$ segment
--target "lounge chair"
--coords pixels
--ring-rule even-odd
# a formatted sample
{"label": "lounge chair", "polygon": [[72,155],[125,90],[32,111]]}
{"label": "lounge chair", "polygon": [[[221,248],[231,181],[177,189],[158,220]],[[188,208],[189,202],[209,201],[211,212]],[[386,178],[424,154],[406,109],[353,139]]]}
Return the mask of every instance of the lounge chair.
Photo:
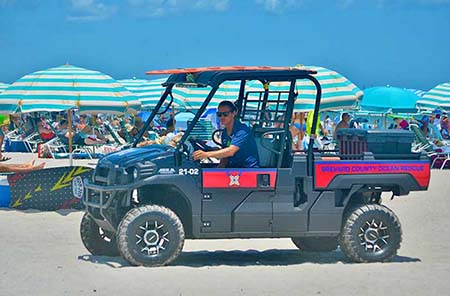
{"label": "lounge chair", "polygon": [[[417,143],[413,148],[413,152],[418,152],[422,151],[426,152],[428,156],[432,159],[431,167],[434,167],[438,161],[443,161],[439,169],[444,169],[448,161],[450,161],[450,147],[448,146],[439,147],[435,147],[433,143],[428,140],[423,132],[417,124],[410,124],[410,128],[415,134]],[[437,149],[443,150],[438,152]]]}

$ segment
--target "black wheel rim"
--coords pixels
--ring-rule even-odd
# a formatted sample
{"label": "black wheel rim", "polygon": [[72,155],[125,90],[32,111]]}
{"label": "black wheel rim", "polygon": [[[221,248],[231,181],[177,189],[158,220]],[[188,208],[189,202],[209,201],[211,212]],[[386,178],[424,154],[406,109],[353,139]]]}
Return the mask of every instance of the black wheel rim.
{"label": "black wheel rim", "polygon": [[387,226],[387,224],[380,220],[372,219],[373,220],[368,220],[360,227],[358,235],[360,240],[360,245],[364,248],[364,252],[376,254],[375,255],[383,253],[389,246],[390,239],[391,235]]}
{"label": "black wheel rim", "polygon": [[157,220],[147,220],[140,224],[136,230],[135,237],[135,247],[141,255],[148,257],[157,257],[161,255],[168,247],[170,242],[170,238],[168,229],[165,224],[161,221]]}

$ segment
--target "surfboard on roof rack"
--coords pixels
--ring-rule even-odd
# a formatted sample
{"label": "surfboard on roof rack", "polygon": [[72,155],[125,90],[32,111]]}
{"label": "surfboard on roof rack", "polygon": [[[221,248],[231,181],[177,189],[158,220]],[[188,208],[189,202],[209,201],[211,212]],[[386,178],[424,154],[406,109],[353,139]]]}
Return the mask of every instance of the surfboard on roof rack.
{"label": "surfboard on roof rack", "polygon": [[261,66],[210,66],[212,67],[207,67],[185,68],[174,69],[158,70],[154,70],[146,72],[147,75],[156,75],[173,74],[194,73],[210,71],[231,71],[254,70],[294,70],[297,68],[291,67],[283,67]]}

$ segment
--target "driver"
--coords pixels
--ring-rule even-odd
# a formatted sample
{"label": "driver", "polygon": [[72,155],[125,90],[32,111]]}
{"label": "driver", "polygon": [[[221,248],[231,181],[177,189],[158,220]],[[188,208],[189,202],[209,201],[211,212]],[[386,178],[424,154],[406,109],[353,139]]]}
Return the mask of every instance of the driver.
{"label": "driver", "polygon": [[226,128],[222,131],[221,141],[223,149],[208,152],[200,150],[195,151],[192,155],[194,160],[198,160],[208,158],[217,158],[221,160],[218,167],[223,168],[227,167],[232,168],[255,168],[259,167],[258,153],[256,143],[251,130],[248,126],[235,119],[237,112],[236,106],[230,101],[222,101],[219,105],[217,115],[220,119],[221,125]]}

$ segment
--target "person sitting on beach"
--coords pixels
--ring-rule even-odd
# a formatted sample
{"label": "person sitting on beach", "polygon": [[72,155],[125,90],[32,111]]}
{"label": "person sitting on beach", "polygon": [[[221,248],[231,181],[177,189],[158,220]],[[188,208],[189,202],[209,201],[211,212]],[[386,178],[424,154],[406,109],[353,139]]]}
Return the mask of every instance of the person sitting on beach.
{"label": "person sitting on beach", "polygon": [[405,119],[399,118],[394,118],[394,122],[395,122],[397,126],[395,127],[398,129],[408,130],[409,129],[409,125],[407,121]]}
{"label": "person sitting on beach", "polygon": [[45,162],[42,163],[38,165],[35,165],[35,160],[31,160],[30,162],[23,164],[11,164],[1,163],[0,166],[0,173],[7,172],[15,172],[19,173],[22,172],[26,172],[43,169],[45,165]]}
{"label": "person sitting on beach", "polygon": [[52,139],[55,135],[44,117],[41,118],[41,119],[37,121],[37,125],[39,133],[42,139],[42,140],[47,141]]}
{"label": "person sitting on beach", "polygon": [[156,144],[162,145],[163,144],[171,146],[175,148],[182,137],[184,133],[183,132],[179,132],[175,134],[175,120],[171,117],[167,122],[167,129],[165,134],[160,136],[155,139],[145,140],[137,144],[137,147],[141,147],[149,145]]}

